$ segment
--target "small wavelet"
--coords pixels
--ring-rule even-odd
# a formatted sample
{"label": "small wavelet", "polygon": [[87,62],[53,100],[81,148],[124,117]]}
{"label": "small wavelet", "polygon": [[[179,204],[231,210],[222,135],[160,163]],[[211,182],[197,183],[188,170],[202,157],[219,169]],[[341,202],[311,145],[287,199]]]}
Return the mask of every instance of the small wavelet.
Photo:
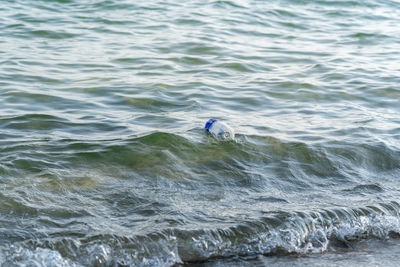
{"label": "small wavelet", "polygon": [[[398,234],[399,222],[398,209],[399,205],[394,202],[370,207],[347,209],[329,209],[312,212],[293,212],[289,213],[279,212],[254,221],[249,221],[226,228],[203,230],[175,228],[156,233],[126,237],[117,235],[90,236],[76,240],[69,238],[34,240],[18,244],[6,251],[11,259],[21,261],[37,260],[46,255],[47,260],[58,262],[68,262],[70,257],[74,258],[78,264],[94,264],[105,263],[109,265],[118,264],[145,266],[149,264],[164,265],[210,261],[220,258],[228,258],[235,255],[243,257],[259,254],[266,255],[277,255],[317,253],[349,248],[366,239],[386,239]],[[22,253],[30,253],[22,257],[14,257]]]}

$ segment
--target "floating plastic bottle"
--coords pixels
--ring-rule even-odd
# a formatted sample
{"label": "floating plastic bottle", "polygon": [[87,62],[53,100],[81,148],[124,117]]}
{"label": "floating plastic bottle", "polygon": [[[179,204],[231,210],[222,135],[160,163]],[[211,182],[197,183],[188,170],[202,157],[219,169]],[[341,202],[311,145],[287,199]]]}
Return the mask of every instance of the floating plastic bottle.
{"label": "floating plastic bottle", "polygon": [[208,120],[205,126],[205,129],[212,135],[218,139],[225,140],[233,140],[235,137],[235,133],[233,129],[225,123],[215,119],[211,119],[209,120]]}

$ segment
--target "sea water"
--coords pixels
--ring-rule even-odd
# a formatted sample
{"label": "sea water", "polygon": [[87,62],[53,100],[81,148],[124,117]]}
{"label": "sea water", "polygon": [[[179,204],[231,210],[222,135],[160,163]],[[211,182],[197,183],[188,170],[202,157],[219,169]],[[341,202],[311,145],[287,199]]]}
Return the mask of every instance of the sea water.
{"label": "sea water", "polygon": [[[5,266],[169,266],[173,265],[218,266],[285,266],[301,265],[394,266],[398,265],[400,225],[400,2],[390,0],[326,0],[306,1],[300,0],[156,1],[100,0],[13,0],[0,3],[0,263]],[[212,117],[220,118],[236,131],[235,142],[215,142],[206,135],[203,123]]]}

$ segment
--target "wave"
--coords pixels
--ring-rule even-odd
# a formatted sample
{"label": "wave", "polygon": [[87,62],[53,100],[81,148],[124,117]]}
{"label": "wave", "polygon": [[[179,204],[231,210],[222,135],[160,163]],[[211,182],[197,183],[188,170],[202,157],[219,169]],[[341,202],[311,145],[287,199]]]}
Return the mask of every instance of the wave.
{"label": "wave", "polygon": [[[63,139],[58,137],[41,139],[39,136],[31,140],[25,137],[21,140],[17,139],[4,143],[2,149],[2,163],[11,167],[14,159],[23,159],[27,162],[44,162],[41,170],[46,170],[46,162],[63,165],[69,168],[94,168],[101,166],[111,166],[135,173],[141,177],[180,178],[198,180],[210,175],[216,181],[235,181],[234,184],[240,184],[243,179],[268,181],[272,179],[279,184],[287,183],[287,178],[294,188],[301,184],[309,186],[325,187],[329,183],[342,186],[344,182],[351,188],[359,185],[376,184],[369,179],[383,173],[386,180],[397,173],[400,168],[397,148],[382,142],[358,143],[354,142],[322,140],[314,144],[294,141],[288,141],[269,136],[238,135],[236,141],[219,143],[210,137],[201,129],[192,129],[184,135],[164,132],[155,132],[136,137],[128,136],[110,139]],[[22,127],[26,131],[31,127],[56,130],[61,127],[83,132],[84,125],[63,120],[58,117],[41,114],[35,115],[11,117],[0,120],[0,124],[5,124],[9,127]],[[106,123],[96,122],[93,126],[97,132],[99,129],[111,131],[110,136],[118,129]],[[125,128],[121,126],[119,130],[124,134]],[[195,140],[191,134],[202,137]]]}
{"label": "wave", "polygon": [[270,212],[265,216],[255,220],[246,220],[239,224],[224,228],[204,229],[200,228],[196,229],[195,225],[178,228],[170,228],[142,235],[124,235],[110,234],[89,235],[78,239],[65,233],[62,237],[32,239],[20,242],[8,247],[3,246],[1,253],[6,256],[2,264],[34,262],[40,264],[46,262],[54,266],[64,266],[68,265],[83,266],[89,265],[114,266],[171,266],[175,264],[211,261],[222,258],[239,257],[245,257],[257,255],[271,256],[276,255],[321,253],[338,249],[350,249],[354,243],[364,240],[377,239],[382,240],[400,237],[400,219],[399,210],[400,206],[396,201],[358,208],[336,208],[304,212]]}

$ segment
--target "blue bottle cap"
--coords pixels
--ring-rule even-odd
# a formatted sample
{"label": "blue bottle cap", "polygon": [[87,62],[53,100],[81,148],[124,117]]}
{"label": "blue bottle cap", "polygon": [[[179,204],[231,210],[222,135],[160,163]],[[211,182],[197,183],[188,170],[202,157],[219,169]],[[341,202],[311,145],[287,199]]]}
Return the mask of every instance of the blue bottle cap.
{"label": "blue bottle cap", "polygon": [[216,120],[217,119],[209,119],[205,125],[205,128],[208,132],[210,128]]}

